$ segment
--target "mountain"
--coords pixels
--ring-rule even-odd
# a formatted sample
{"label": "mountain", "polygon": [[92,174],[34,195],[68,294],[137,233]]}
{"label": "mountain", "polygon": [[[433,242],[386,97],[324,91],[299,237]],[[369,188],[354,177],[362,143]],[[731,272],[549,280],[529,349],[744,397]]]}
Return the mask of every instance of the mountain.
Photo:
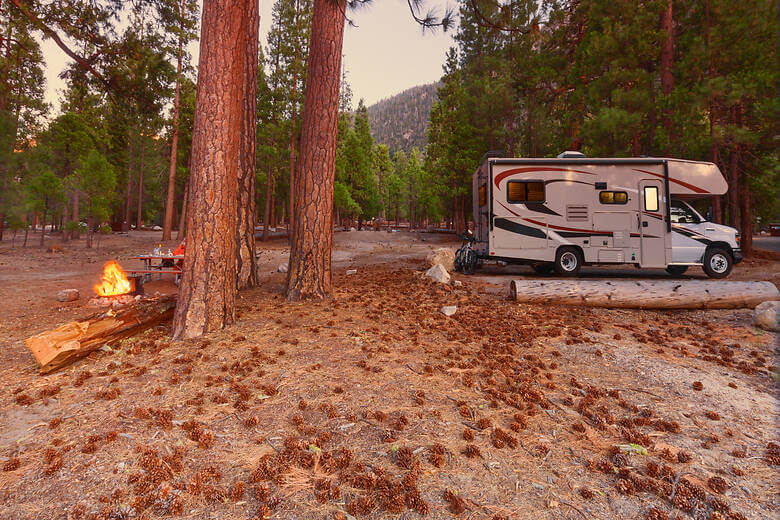
{"label": "mountain", "polygon": [[423,151],[426,144],[426,130],[428,125],[430,110],[437,97],[437,91],[440,86],[440,81],[430,84],[413,87],[389,98],[381,100],[367,108],[371,132],[375,142],[386,144],[391,153],[401,150],[408,154],[414,146]]}

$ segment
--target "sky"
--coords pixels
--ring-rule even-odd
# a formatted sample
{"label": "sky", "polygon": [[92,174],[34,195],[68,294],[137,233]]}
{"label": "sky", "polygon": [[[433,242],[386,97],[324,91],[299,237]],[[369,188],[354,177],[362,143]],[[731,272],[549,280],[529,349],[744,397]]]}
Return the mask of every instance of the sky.
{"label": "sky", "polygon": [[[454,44],[451,30],[445,33],[440,30],[423,32],[411,16],[406,0],[374,0],[373,4],[349,14],[357,27],[345,27],[343,52],[348,81],[352,89],[354,104],[361,98],[369,105],[417,85],[433,82],[440,79],[447,49]],[[42,48],[47,64],[45,73],[47,81],[46,100],[53,105],[53,115],[58,114],[60,93],[65,87],[64,82],[58,77],[69,60],[53,41],[48,40],[42,43]],[[273,0],[260,0],[260,30],[261,44],[265,47],[267,34],[270,27]],[[193,56],[193,62],[197,62],[198,41],[188,47]],[[444,8],[444,1],[435,1]],[[435,5],[433,0],[428,4]]]}

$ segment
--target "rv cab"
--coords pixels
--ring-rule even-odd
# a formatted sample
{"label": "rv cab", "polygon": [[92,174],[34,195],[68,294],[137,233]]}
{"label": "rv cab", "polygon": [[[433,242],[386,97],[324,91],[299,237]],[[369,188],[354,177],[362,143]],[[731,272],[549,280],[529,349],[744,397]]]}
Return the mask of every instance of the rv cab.
{"label": "rv cab", "polygon": [[477,259],[530,264],[540,273],[555,271],[562,276],[575,276],[583,265],[633,265],[644,268],[662,268],[674,275],[680,275],[692,266],[700,266],[711,277],[727,277],[733,265],[742,259],[737,230],[707,221],[687,202],[724,194],[728,186],[717,166],[711,163],[661,158],[586,158],[581,153],[565,152],[555,159],[502,158],[486,156],[473,177],[474,248]]}

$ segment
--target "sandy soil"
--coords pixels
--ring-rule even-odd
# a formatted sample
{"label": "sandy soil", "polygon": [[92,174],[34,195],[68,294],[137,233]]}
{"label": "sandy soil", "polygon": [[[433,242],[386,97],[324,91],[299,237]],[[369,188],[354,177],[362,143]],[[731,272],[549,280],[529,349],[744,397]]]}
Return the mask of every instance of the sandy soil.
{"label": "sandy soil", "polygon": [[[67,244],[61,254],[0,244],[0,349],[0,519],[247,518],[532,518],[536,519],[613,518],[771,518],[779,514],[777,336],[752,328],[749,310],[658,312],[526,306],[507,301],[502,294],[510,277],[533,276],[528,268],[491,266],[472,278],[456,275],[463,287],[436,286],[420,277],[426,252],[436,246],[454,244],[445,236],[359,232],[336,234],[334,300],[290,305],[283,300],[284,275],[275,270],[288,256],[284,240],[259,245],[261,286],[241,293],[237,324],[194,341],[169,342],[167,326],[156,328],[48,376],[39,376],[24,338],[97,311],[86,302],[106,258],[117,258],[125,267],[136,266],[128,257],[152,249],[160,234],[141,232],[109,237],[98,252]],[[778,262],[759,260],[737,266],[732,279],[778,279]],[[591,269],[585,276],[661,276],[651,271]],[[57,290],[78,287],[83,298],[66,304],[55,301]],[[146,285],[147,292],[176,290],[168,280]],[[438,311],[444,305],[458,305],[457,313],[449,319]]]}

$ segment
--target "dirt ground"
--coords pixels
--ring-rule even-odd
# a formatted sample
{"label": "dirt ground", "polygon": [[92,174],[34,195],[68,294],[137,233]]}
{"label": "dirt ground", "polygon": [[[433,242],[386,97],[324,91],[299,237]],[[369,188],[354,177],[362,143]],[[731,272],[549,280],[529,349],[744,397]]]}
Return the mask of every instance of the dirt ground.
{"label": "dirt ground", "polygon": [[[24,338],[100,310],[87,304],[105,259],[115,258],[125,267],[141,267],[128,257],[152,250],[160,233],[138,232],[107,238],[99,250],[85,251],[82,240],[55,254],[35,247],[11,249],[6,239],[0,249],[0,519],[66,519],[189,518],[196,519],[389,518],[562,519],[663,518],[762,519],[780,516],[778,336],[752,327],[750,310],[657,312],[518,305],[505,298],[509,278],[535,275],[526,267],[489,266],[474,277],[455,276],[463,286],[438,286],[421,278],[426,252],[441,245],[458,246],[448,236],[404,233],[353,232],[336,234],[333,300],[292,305],[283,299],[284,274],[276,271],[289,254],[284,240],[258,244],[261,285],[240,294],[237,324],[195,340],[170,342],[166,325],[97,352],[54,374],[41,376]],[[756,260],[738,265],[730,279],[780,281],[780,261]],[[654,271],[587,269],[583,276],[666,276]],[[69,304],[55,301],[58,289],[79,288],[82,298]],[[147,293],[176,291],[170,280],[146,284]],[[439,311],[443,305],[457,305],[457,314],[448,318]]]}

